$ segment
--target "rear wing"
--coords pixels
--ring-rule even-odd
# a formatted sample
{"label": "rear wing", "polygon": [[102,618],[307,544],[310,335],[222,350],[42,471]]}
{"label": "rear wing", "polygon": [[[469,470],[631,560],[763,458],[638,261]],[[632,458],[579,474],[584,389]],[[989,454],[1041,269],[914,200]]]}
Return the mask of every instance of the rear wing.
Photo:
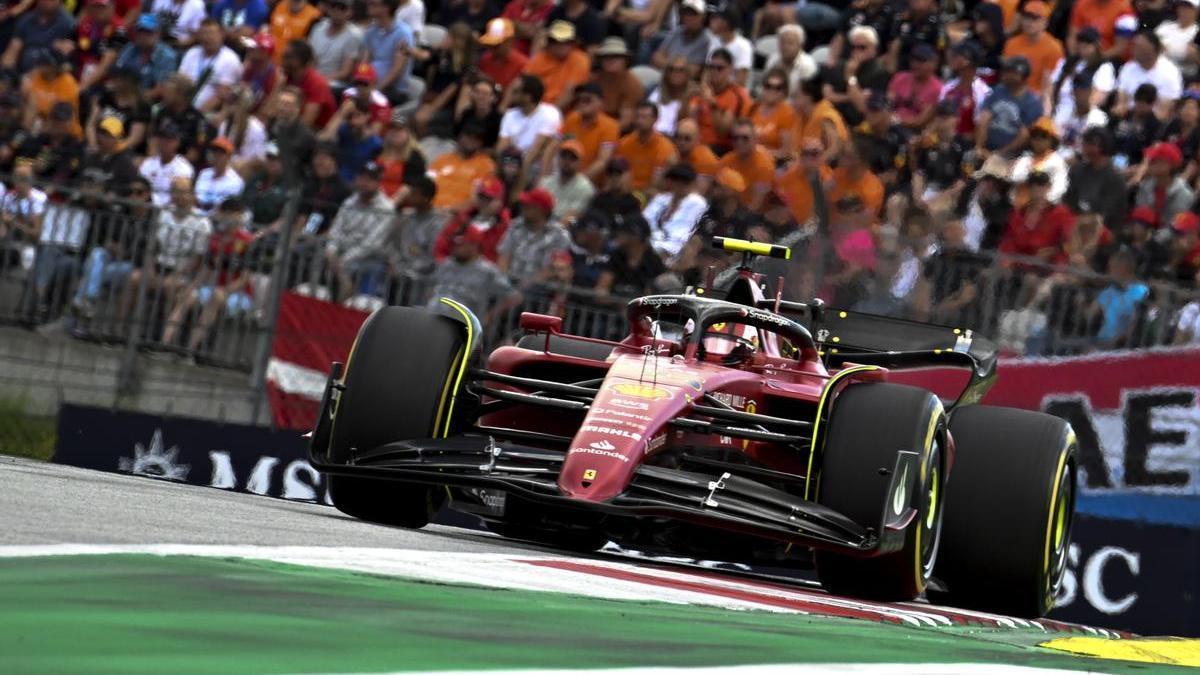
{"label": "rear wing", "polygon": [[[978,403],[994,383],[997,363],[997,347],[991,340],[973,334],[972,330],[893,318],[797,302],[780,302],[778,311],[793,318],[811,332],[828,366],[839,366],[848,362],[900,369],[949,367],[970,369],[970,379],[953,405]],[[775,309],[775,300],[763,300],[758,303],[762,309]]]}

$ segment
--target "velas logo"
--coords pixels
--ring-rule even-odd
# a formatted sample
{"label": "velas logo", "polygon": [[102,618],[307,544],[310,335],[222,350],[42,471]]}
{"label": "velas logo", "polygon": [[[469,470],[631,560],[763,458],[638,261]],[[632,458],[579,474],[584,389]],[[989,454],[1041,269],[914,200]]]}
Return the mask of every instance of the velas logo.
{"label": "velas logo", "polygon": [[164,450],[163,434],[161,429],[155,429],[148,448],[140,443],[134,443],[134,458],[122,457],[118,459],[119,471],[176,481],[185,481],[190,471],[190,465],[178,463],[179,449],[176,445]]}
{"label": "velas logo", "polygon": [[616,384],[611,388],[615,392],[627,396],[631,396],[635,398],[649,399],[656,400],[670,397],[670,392],[659,388],[637,384]]}

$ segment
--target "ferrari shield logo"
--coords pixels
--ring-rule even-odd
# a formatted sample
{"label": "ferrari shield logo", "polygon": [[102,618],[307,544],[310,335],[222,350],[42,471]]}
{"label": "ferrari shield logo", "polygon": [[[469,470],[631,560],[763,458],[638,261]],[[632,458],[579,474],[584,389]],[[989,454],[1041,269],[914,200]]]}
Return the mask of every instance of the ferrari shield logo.
{"label": "ferrari shield logo", "polygon": [[611,389],[617,393],[637,398],[650,399],[656,400],[669,397],[670,393],[662,389],[638,384],[616,384]]}
{"label": "ferrari shield logo", "polygon": [[583,474],[583,480],[594,480],[597,475],[597,471],[594,469],[586,469]]}

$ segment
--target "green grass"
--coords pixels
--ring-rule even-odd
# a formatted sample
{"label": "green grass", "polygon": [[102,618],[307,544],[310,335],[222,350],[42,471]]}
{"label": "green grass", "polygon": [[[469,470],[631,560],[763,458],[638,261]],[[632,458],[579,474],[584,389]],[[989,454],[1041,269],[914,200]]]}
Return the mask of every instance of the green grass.
{"label": "green grass", "polygon": [[50,459],[53,454],[56,438],[56,423],[54,418],[31,415],[25,412],[25,406],[21,400],[0,399],[0,454],[31,458],[45,461]]}

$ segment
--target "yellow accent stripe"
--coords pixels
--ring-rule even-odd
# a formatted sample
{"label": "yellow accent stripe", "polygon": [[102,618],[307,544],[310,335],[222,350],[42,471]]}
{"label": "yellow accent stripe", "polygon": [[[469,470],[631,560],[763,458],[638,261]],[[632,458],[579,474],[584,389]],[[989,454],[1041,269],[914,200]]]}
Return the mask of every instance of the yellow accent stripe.
{"label": "yellow accent stripe", "polygon": [[1043,568],[1044,572],[1048,574],[1052,541],[1051,536],[1057,510],[1058,493],[1066,458],[1069,453],[1070,447],[1076,443],[1076,438],[1073,430],[1069,430],[1064,448],[1060,452],[1057,468],[1054,477],[1051,500],[1049,506],[1046,527]]}
{"label": "yellow accent stripe", "polygon": [[722,242],[723,249],[730,252],[746,252],[758,255],[767,256],[771,256],[775,250],[782,249],[784,252],[783,259],[790,259],[791,251],[787,248],[766,243],[746,241],[744,240],[725,238]]}
{"label": "yellow accent stripe", "polygon": [[[473,316],[469,309],[457,302],[447,298],[440,298],[439,301],[461,314],[465,322],[467,334],[465,344],[462,349],[457,376],[451,389],[443,392],[443,399],[439,405],[439,410],[445,407],[446,413],[444,418],[445,422],[441,437],[448,437],[455,402],[465,374],[475,338]],[[448,403],[445,397],[449,394]]]}
{"label": "yellow accent stripe", "polygon": [[[921,543],[922,533],[921,523],[918,522],[916,528],[914,552],[915,560],[914,569],[917,586],[923,593],[927,585],[927,581],[924,577],[924,570],[922,562],[922,547]],[[943,417],[944,409],[940,401],[935,398],[935,405],[931,416],[923,451],[924,459],[928,459],[932,442],[938,423]],[[919,485],[924,485],[928,465],[927,461],[922,461],[920,466]]]}
{"label": "yellow accent stripe", "polygon": [[1081,655],[1096,657],[1104,659],[1185,666],[1200,667],[1200,640],[1179,638],[1117,639],[1079,636],[1052,640],[1040,644],[1041,647]]}
{"label": "yellow accent stripe", "polygon": [[444,419],[449,419],[443,417],[443,409],[448,401],[448,397],[454,378],[455,364],[459,364],[464,357],[464,352],[462,346],[453,359],[448,370],[439,401],[438,407],[435,413],[432,432],[435,437],[437,437],[439,422]]}
{"label": "yellow accent stripe", "polygon": [[[813,462],[817,449],[818,432],[824,407],[837,382],[846,377],[855,373],[880,369],[880,367],[864,365],[847,368],[840,371],[831,377],[826,383],[818,400],[818,405],[813,425],[812,436],[805,485],[804,500],[810,500],[809,494],[810,488],[813,484]],[[816,499],[816,492],[812,498]]]}

